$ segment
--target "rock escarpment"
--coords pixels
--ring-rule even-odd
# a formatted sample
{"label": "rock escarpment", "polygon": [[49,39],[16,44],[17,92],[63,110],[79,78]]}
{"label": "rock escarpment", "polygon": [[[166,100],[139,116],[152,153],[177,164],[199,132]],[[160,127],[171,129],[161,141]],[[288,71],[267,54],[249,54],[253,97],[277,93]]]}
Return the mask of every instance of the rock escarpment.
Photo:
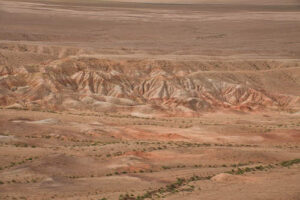
{"label": "rock escarpment", "polygon": [[160,61],[131,59],[123,60],[97,58],[97,56],[70,55],[31,64],[26,63],[23,65],[19,63],[10,64],[10,59],[1,53],[0,74],[0,106],[5,107],[14,107],[30,109],[51,110],[84,110],[104,112],[134,111],[147,112],[163,112],[172,114],[187,113],[197,113],[205,111],[230,110],[256,111],[269,109],[274,110],[295,110],[299,109],[300,67],[299,62],[250,61],[181,61]]}

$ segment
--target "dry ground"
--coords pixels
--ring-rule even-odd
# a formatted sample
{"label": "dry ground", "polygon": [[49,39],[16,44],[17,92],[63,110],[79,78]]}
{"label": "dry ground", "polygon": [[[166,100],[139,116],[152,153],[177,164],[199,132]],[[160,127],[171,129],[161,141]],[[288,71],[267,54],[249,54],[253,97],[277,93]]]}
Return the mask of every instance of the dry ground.
{"label": "dry ground", "polygon": [[[81,113],[49,113],[45,112],[2,109],[0,116],[0,125],[1,129],[0,144],[1,151],[0,192],[1,199],[99,199],[103,198],[112,199],[118,199],[120,195],[132,194],[136,196],[151,192],[153,198],[179,199],[218,199],[226,197],[226,199],[241,199],[245,197],[249,199],[299,199],[299,167],[300,147],[300,127],[299,114],[276,114],[272,113],[258,114],[217,113],[211,114],[207,113],[198,118],[144,118],[120,115],[107,115],[96,113],[85,114]],[[183,178],[190,181],[172,187],[169,185],[177,182],[177,178]],[[286,167],[282,162],[298,159]],[[166,187],[170,189],[159,192],[157,189]],[[225,173],[234,170],[232,174]]]}
{"label": "dry ground", "polygon": [[[171,0],[116,1],[80,0],[0,0],[0,123],[0,199],[25,199],[29,200],[52,199],[92,199],[96,200],[113,199],[129,200],[151,198],[155,199],[262,200],[300,200],[300,120],[299,105],[300,11],[299,0],[256,0],[252,1],[238,0],[191,0],[187,1]],[[73,66],[80,66],[88,71],[99,70],[104,62],[133,73],[130,66],[134,64],[143,74],[142,64],[150,61],[159,61],[158,71],[163,68],[172,74],[171,86],[176,77],[185,77],[187,73],[196,80],[211,78],[219,81],[214,91],[222,90],[223,83],[233,81],[236,85],[236,94],[243,98],[239,84],[250,84],[245,93],[252,97],[246,100],[250,107],[263,101],[263,107],[256,111],[211,109],[215,112],[198,111],[189,117],[175,116],[167,117],[166,113],[155,112],[150,115],[122,108],[113,112],[89,109],[74,109],[67,106],[58,109],[52,98],[38,99],[42,95],[54,97],[59,94],[69,94],[56,99],[61,101],[79,95],[59,76],[47,76],[47,68],[65,70],[72,80]],[[26,109],[14,105],[8,108],[13,99],[6,98],[11,93],[20,102],[25,99],[28,104],[45,106]],[[273,109],[262,109],[271,105],[271,99],[280,105],[292,102],[293,109],[287,110]],[[79,87],[82,96],[95,95],[80,82]],[[179,70],[193,61],[200,62],[199,66]],[[231,100],[232,91],[227,88],[225,95]],[[45,77],[52,83],[51,93],[46,83]],[[225,99],[219,93],[213,93],[220,99]],[[210,91],[214,86],[208,84],[206,90]],[[264,90],[255,91],[260,85]],[[119,100],[108,97],[120,104]],[[66,86],[59,89],[58,84]],[[110,62],[100,59],[109,58]],[[185,63],[179,66],[178,61]],[[116,82],[108,80],[108,84]],[[195,74],[191,69],[197,69]],[[113,70],[107,74],[117,72]]]}
{"label": "dry ground", "polygon": [[246,1],[237,0],[225,1],[200,1],[192,0],[190,4],[176,4],[175,0],[161,1],[169,4],[154,3],[159,1],[141,1],[147,3],[123,3],[95,0],[86,1],[78,0],[46,0],[11,1],[0,0],[0,40],[39,44],[48,44],[64,46],[73,46],[96,49],[102,54],[111,55],[119,54],[150,58],[156,55],[164,59],[185,57],[194,59],[215,57],[233,59],[249,58],[253,59],[266,58],[276,59],[285,58],[299,58],[300,54],[299,23],[299,0],[253,1],[247,5]]}

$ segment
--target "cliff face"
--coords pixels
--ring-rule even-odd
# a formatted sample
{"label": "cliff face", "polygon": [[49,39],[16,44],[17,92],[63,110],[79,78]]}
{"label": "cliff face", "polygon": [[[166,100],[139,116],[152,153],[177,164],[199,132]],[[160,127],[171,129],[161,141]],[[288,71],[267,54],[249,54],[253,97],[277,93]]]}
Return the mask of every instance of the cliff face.
{"label": "cliff face", "polygon": [[[10,57],[9,51],[16,52],[16,48],[8,50],[2,50],[0,66],[0,106],[5,107],[12,107],[47,110],[82,110],[111,112],[116,111],[164,112],[172,114],[187,113],[198,113],[204,111],[229,110],[257,111],[262,110],[297,110],[299,106],[300,70],[300,63],[296,61],[195,61],[160,61],[131,59],[123,60],[98,58],[97,56],[80,55],[76,50],[68,50],[48,51],[31,48],[20,54],[19,58],[24,60],[23,65],[20,60]],[[38,58],[39,54],[43,54],[44,60]],[[29,57],[31,57],[31,62],[25,60]]]}

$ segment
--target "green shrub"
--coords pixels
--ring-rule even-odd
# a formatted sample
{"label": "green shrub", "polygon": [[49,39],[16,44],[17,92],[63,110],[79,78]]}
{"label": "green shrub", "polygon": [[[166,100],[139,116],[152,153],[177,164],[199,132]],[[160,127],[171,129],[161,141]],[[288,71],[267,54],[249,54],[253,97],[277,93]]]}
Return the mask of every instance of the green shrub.
{"label": "green shrub", "polygon": [[299,164],[300,163],[300,159],[295,159],[293,160],[285,161],[280,163],[283,167],[287,167],[295,164]]}

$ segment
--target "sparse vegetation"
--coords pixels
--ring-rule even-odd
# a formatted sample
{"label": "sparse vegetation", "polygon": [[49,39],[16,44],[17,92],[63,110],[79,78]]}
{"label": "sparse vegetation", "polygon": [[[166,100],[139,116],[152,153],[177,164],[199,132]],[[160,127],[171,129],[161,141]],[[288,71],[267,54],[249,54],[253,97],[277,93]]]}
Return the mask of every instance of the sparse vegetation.
{"label": "sparse vegetation", "polygon": [[38,159],[37,155],[36,157],[32,158],[33,157],[30,157],[18,162],[11,162],[10,165],[4,166],[5,167],[0,167],[0,171],[1,170],[7,169],[13,167],[17,165],[21,165],[29,161],[32,161],[34,159]]}
{"label": "sparse vegetation", "polygon": [[[293,143],[287,144],[277,143],[276,146],[272,144],[247,144],[231,142],[191,142],[194,140],[180,141],[176,140],[160,139],[159,141],[146,139],[126,140],[120,139],[117,135],[113,137],[108,133],[104,132],[99,128],[93,129],[96,135],[83,133],[85,138],[80,135],[67,135],[58,131],[56,135],[46,131],[39,135],[36,133],[25,133],[28,135],[21,137],[17,136],[20,141],[16,142],[0,142],[1,148],[25,148],[21,150],[32,152],[41,150],[46,148],[51,152],[61,156],[53,156],[54,164],[58,158],[58,166],[62,167],[67,161],[82,163],[77,161],[79,157],[83,155],[89,159],[93,159],[93,163],[102,163],[106,166],[115,166],[111,168],[103,168],[99,165],[100,170],[94,168],[87,173],[82,172],[74,175],[63,175],[59,174],[56,176],[70,179],[67,181],[90,181],[90,179],[97,181],[104,177],[111,181],[127,179],[129,177],[155,177],[159,174],[171,173],[175,175],[190,172],[196,174],[201,171],[205,172],[209,172],[207,176],[188,175],[166,185],[155,189],[148,188],[142,195],[140,190],[133,191],[126,191],[131,193],[120,195],[120,199],[148,199],[163,198],[169,195],[181,192],[194,192],[196,183],[191,182],[210,180],[216,173],[225,172],[235,175],[241,175],[254,173],[258,172],[262,173],[273,168],[280,167],[287,167],[287,171],[292,166],[299,163],[298,159],[286,161],[277,164],[265,162],[263,158],[255,159],[252,153],[255,147],[255,152],[260,152],[266,148],[270,150],[277,147],[281,151],[285,151],[292,148],[296,153],[298,145]],[[206,160],[201,163],[195,163],[197,155],[202,154],[208,155],[212,152],[217,155],[224,151],[233,152],[232,162],[226,162],[222,163],[219,159]],[[12,186],[22,184],[34,184],[38,185],[41,181],[47,181],[44,177],[30,176],[27,178],[20,178],[16,176],[9,179],[1,180],[3,184],[7,184]],[[21,161],[13,160],[5,166],[0,167],[1,171],[27,163],[29,167],[36,157],[29,156]],[[257,128],[254,123],[250,129],[255,129],[259,134],[266,129],[276,129],[276,126],[265,126],[259,125]],[[172,157],[177,154],[179,163],[173,162],[168,162],[162,159],[166,155],[169,160],[168,153]],[[192,119],[195,121],[183,120],[179,120],[179,125],[198,124],[197,119]],[[245,152],[250,153],[249,161],[245,161],[247,158],[240,159],[237,152],[242,148],[241,155]],[[212,121],[210,122],[200,122],[204,126],[220,126],[223,124]],[[157,118],[155,120],[162,124],[166,122],[172,122],[176,123],[176,119],[164,120]],[[58,135],[66,137],[63,143],[55,143]],[[157,163],[152,163],[156,158],[161,159],[161,165]],[[128,165],[116,164],[116,160],[128,163]],[[9,132],[9,136],[20,135],[19,133]],[[32,144],[42,144],[38,148],[34,149],[36,146]],[[167,180],[174,180],[173,178],[163,177]],[[43,143],[37,142],[43,138]],[[139,118],[133,118],[137,120],[143,120]],[[101,116],[101,120],[106,117]],[[262,160],[260,163],[256,160]],[[218,160],[217,164],[213,162]],[[285,128],[284,124],[281,128]],[[250,162],[250,158],[254,160]],[[244,126],[240,125],[239,128]]]}
{"label": "sparse vegetation", "polygon": [[300,144],[300,95],[299,91],[300,77],[300,0],[188,0],[0,0],[0,200],[110,200],[217,199],[224,200],[237,198],[241,200],[266,199],[297,199],[299,194]]}
{"label": "sparse vegetation", "polygon": [[291,166],[295,164],[299,164],[300,163],[300,159],[295,159],[293,160],[292,160],[281,162],[281,164],[283,167],[287,167]]}

